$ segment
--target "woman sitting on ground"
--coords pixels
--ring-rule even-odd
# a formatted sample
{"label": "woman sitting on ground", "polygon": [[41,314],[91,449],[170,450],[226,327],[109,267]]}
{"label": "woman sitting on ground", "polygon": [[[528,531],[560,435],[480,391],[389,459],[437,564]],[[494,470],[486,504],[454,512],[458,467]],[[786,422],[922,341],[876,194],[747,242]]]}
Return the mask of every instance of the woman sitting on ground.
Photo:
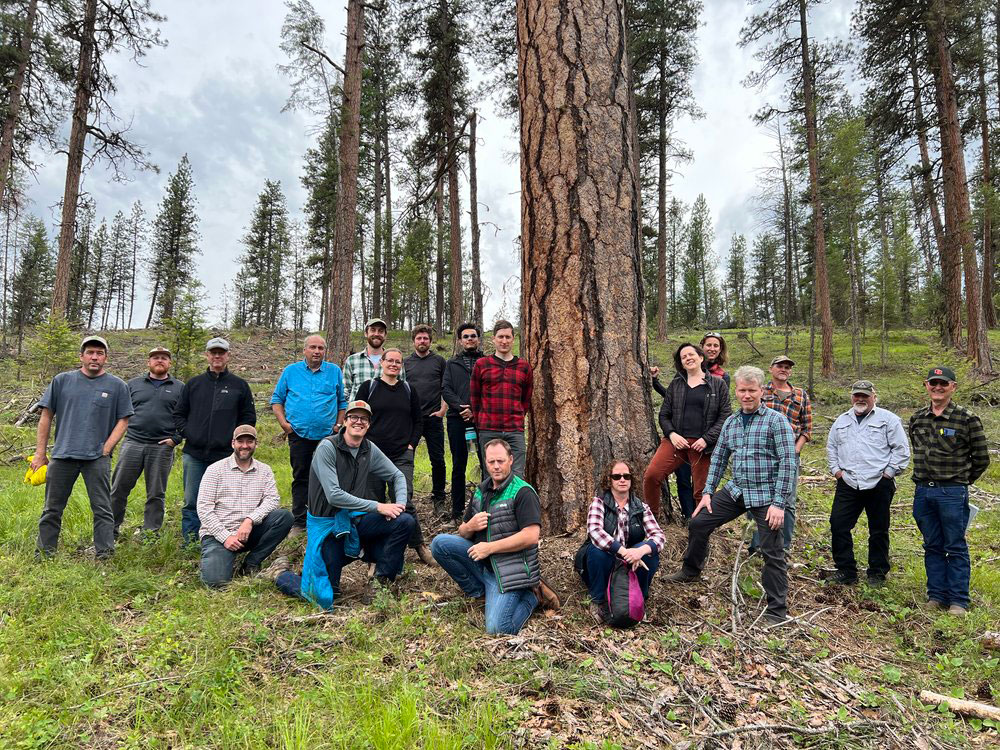
{"label": "woman sitting on ground", "polygon": [[705,370],[705,354],[699,346],[685,342],[675,351],[674,358],[676,374],[667,388],[659,414],[659,422],[664,436],[643,477],[643,495],[646,503],[655,508],[659,503],[661,482],[685,462],[691,467],[695,498],[700,498],[707,479],[711,452],[719,436],[722,426],[731,413],[728,386],[723,379],[709,374]]}
{"label": "woman sitting on ground", "polygon": [[725,341],[721,334],[716,332],[705,333],[700,343],[705,356],[705,364],[709,374],[722,378],[729,387],[730,379],[724,368],[727,361],[727,349]]}
{"label": "woman sitting on ground", "polygon": [[583,558],[577,566],[591,597],[591,612],[601,625],[610,620],[607,598],[608,583],[617,558],[631,565],[635,571],[644,599],[648,598],[649,584],[659,565],[659,554],[665,542],[665,537],[651,510],[632,490],[635,473],[627,461],[618,460],[611,463],[602,476],[601,483],[602,495],[593,499],[587,516],[588,542],[581,551]]}

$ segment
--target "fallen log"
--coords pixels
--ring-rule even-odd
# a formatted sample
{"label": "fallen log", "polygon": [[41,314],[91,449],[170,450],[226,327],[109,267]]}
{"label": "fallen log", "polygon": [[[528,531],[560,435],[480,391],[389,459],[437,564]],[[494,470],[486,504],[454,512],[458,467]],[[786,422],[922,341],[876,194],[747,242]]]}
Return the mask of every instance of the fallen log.
{"label": "fallen log", "polygon": [[1000,722],[1000,708],[995,707],[987,704],[955,698],[930,691],[922,690],[919,695],[921,702],[939,704],[944,703],[951,712],[964,716],[981,719],[989,719]]}

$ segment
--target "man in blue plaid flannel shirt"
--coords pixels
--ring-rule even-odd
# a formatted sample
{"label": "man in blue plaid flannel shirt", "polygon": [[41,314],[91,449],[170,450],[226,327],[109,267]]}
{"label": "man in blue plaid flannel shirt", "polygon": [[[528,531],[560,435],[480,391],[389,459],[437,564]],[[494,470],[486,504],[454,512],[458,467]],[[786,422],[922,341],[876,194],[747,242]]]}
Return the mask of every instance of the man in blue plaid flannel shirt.
{"label": "man in blue plaid flannel shirt", "polygon": [[[786,620],[787,577],[783,541],[784,509],[791,496],[795,472],[795,437],[788,421],[781,413],[762,405],[764,374],[759,368],[744,365],[734,375],[736,394],[742,409],[726,420],[713,453],[704,493],[690,520],[688,545],[681,570],[666,578],[672,582],[690,582],[699,578],[707,558],[709,539],[714,530],[747,512],[755,519],[760,537],[760,550],[764,559],[762,583],[767,599],[766,619],[773,625]],[[732,457],[732,479],[721,490],[715,492]]]}

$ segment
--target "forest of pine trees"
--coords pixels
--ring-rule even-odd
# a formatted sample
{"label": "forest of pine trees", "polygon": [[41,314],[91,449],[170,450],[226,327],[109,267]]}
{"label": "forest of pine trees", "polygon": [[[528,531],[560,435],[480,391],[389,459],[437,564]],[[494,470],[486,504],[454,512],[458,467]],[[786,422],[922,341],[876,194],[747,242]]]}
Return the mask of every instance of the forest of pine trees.
{"label": "forest of pine trees", "polygon": [[[993,370],[986,330],[997,325],[997,172],[993,163],[1000,136],[1000,2],[935,0],[852,3],[851,40],[817,36],[812,19],[820,0],[770,0],[749,3],[739,42],[757,61],[743,76],[744,86],[782,92],[753,115],[773,147],[759,159],[753,235],[719,236],[705,195],[687,204],[671,193],[672,178],[694,155],[675,135],[679,120],[704,116],[693,88],[703,7],[698,0],[641,0],[622,5],[627,81],[634,113],[626,120],[636,147],[642,304],[650,336],[664,338],[674,327],[816,327],[822,369],[861,368],[860,347],[866,334],[901,327],[938,328],[944,344],[964,351],[981,373]],[[312,123],[313,141],[303,157],[304,204],[290,206],[279,181],[268,178],[232,236],[242,238],[221,322],[229,326],[326,330],[333,355],[345,353],[348,331],[375,314],[399,328],[426,321],[445,332],[467,317],[483,322],[484,305],[498,293],[483,279],[476,166],[478,109],[488,98],[516,123],[541,82],[518,78],[517,5],[511,0],[349,0],[345,55],[338,28],[328,28],[318,3],[288,0],[279,42],[287,102]],[[3,257],[0,268],[0,325],[6,345],[18,351],[27,331],[51,313],[90,329],[147,327],[173,318],[178,300],[199,289],[199,165],[181,153],[163,170],[160,204],[106,214],[80,186],[83,173],[99,162],[119,176],[153,168],[144,145],[132,141],[124,116],[114,110],[116,84],[107,60],[121,54],[136,62],[158,45],[163,18],[152,0],[14,0],[0,8],[0,218],[3,222]],[[37,160],[66,159],[66,182],[57,222],[47,227],[26,195]],[[850,332],[853,362],[833,362],[832,328]],[[604,65],[597,55],[579,64]]]}

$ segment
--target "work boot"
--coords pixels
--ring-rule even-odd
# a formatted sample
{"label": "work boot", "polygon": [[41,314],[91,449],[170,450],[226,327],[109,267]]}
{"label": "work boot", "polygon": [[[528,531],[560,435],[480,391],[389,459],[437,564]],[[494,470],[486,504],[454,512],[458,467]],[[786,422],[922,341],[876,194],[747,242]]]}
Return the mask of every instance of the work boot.
{"label": "work boot", "polygon": [[681,569],[665,577],[665,581],[673,583],[688,583],[698,581],[700,578],[700,574],[688,574],[682,567]]}
{"label": "work boot", "polygon": [[559,609],[561,605],[559,597],[556,593],[544,580],[540,578],[539,583],[533,588],[533,592],[538,600],[539,605],[542,609],[555,611]]}
{"label": "work boot", "polygon": [[288,556],[279,556],[265,569],[261,570],[256,577],[269,579],[273,581],[284,571],[290,570],[290,564]]}
{"label": "work boot", "polygon": [[960,617],[965,617],[967,614],[967,609],[961,605],[955,604],[951,604],[948,610],[949,614]]}
{"label": "work boot", "polygon": [[436,562],[433,557],[428,546],[425,544],[420,544],[415,550],[419,560],[423,563],[430,566],[436,565]]}

